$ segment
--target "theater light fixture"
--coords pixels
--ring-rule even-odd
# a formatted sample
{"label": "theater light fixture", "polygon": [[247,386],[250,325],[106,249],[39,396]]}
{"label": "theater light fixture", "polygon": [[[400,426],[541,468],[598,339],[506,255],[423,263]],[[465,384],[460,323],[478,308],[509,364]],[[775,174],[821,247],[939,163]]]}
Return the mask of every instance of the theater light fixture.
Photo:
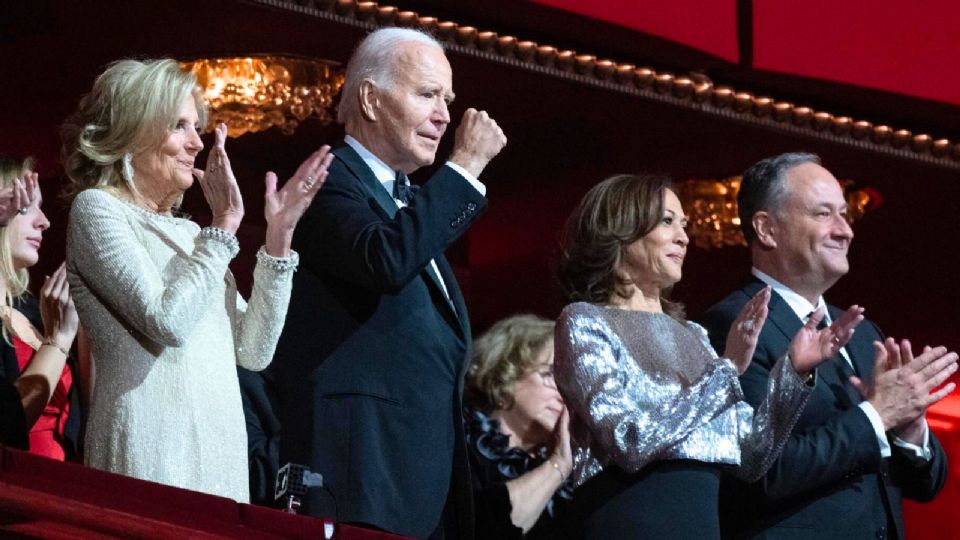
{"label": "theater light fixture", "polygon": [[[688,218],[688,234],[695,245],[702,248],[718,248],[726,246],[746,245],[740,226],[740,220],[738,215],[737,196],[742,178],[738,176],[720,180],[688,180],[677,184],[677,194],[681,201]],[[883,199],[876,191],[870,188],[855,188],[852,180],[841,181],[848,207],[847,219],[850,223],[862,217],[866,211],[878,207]]]}
{"label": "theater light fixture", "polygon": [[230,127],[229,136],[238,137],[247,133],[262,131],[276,126],[285,134],[290,135],[300,123],[314,117],[325,125],[334,119],[331,112],[333,99],[343,82],[343,76],[338,63],[324,60],[279,55],[260,55],[244,57],[206,58],[181,62],[181,67],[195,75],[210,111],[208,130],[221,121]]}

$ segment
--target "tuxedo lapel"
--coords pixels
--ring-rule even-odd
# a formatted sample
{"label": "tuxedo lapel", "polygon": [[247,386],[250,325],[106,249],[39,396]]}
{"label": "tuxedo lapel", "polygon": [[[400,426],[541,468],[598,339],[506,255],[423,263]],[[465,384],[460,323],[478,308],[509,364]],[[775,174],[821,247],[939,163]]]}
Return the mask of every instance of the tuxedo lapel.
{"label": "tuxedo lapel", "polygon": [[347,168],[358,180],[368,193],[377,203],[380,208],[390,219],[394,218],[399,209],[392,197],[377,179],[373,173],[356,151],[347,145],[334,150],[335,157],[341,160]]}
{"label": "tuxedo lapel", "polygon": [[[457,282],[451,266],[444,256],[436,258],[437,266],[444,281],[447,285],[446,289],[449,294],[449,301],[444,303],[445,314],[448,315],[448,320],[458,331],[462,338],[466,338],[469,334],[469,328],[467,324],[468,319],[466,309],[465,301]],[[439,294],[443,297],[443,292],[440,288],[439,283],[435,283]]]}
{"label": "tuxedo lapel", "polygon": [[[447,294],[450,293],[450,285],[446,287],[447,293],[444,292],[444,287],[441,283],[439,278],[432,266],[428,264],[424,271],[428,285],[433,287],[436,291],[444,300],[443,304],[447,311],[456,318],[456,315],[453,310],[454,306],[452,302],[452,298],[448,299]],[[445,277],[443,283],[447,284],[451,282]],[[440,258],[435,259],[439,267]]]}
{"label": "tuxedo lapel", "polygon": [[[456,280],[444,256],[442,255],[434,259],[442,275],[443,283],[432,265],[428,264],[423,272],[426,276],[425,281],[428,287],[432,287],[435,293],[442,300],[437,302],[438,307],[444,314],[450,324],[464,337],[464,329],[461,321],[466,319],[458,314],[465,314],[465,307],[462,300],[462,296],[458,297],[460,301],[458,304],[454,294],[459,295],[459,289],[456,285]],[[419,190],[419,186],[411,184],[411,193],[410,206],[416,206],[416,195]]]}
{"label": "tuxedo lapel", "polygon": [[[399,210],[397,203],[377,179],[358,153],[347,144],[333,151],[336,158],[341,160],[346,167],[358,180],[368,193],[376,202],[387,218],[393,219]],[[437,275],[429,263],[421,274],[426,284],[439,299],[435,303],[453,328],[463,337],[465,331],[462,320],[456,313],[465,314],[465,308],[453,275],[451,270],[443,277],[446,288],[451,296],[449,302]],[[449,268],[443,256],[441,256],[436,259],[438,268],[442,268],[441,263]],[[411,184],[412,191],[415,196],[420,187]],[[459,305],[454,297],[455,289],[459,299]],[[415,197],[411,202],[415,205]]]}

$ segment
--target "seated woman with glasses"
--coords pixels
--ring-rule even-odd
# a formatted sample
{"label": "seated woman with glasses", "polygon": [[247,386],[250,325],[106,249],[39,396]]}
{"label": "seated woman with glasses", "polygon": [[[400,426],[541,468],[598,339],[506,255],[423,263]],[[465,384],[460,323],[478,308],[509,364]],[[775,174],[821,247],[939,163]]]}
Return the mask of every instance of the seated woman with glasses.
{"label": "seated woman with glasses", "polygon": [[533,315],[518,315],[497,322],[475,342],[472,363],[468,372],[465,393],[465,427],[474,485],[474,499],[476,510],[477,538],[557,538],[562,535],[558,518],[572,493],[566,480],[572,469],[567,412],[553,378],[553,322]]}

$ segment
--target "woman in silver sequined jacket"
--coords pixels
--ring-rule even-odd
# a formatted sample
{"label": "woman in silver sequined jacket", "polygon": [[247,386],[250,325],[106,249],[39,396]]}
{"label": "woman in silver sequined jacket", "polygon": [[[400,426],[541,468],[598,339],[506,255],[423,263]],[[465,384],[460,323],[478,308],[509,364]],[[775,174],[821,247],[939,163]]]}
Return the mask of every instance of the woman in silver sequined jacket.
{"label": "woman in silver sequined jacket", "polygon": [[748,480],[760,478],[776,458],[815,383],[813,368],[847,342],[863,315],[855,305],[827,329],[815,328],[824,314],[818,312],[796,336],[787,355],[774,368],[765,403],[755,412],[744,400],[737,377],[748,367],[766,316],[770,290],[765,288],[747,305],[732,328],[723,357],[716,356],[702,327],[684,320],[682,306],[668,300],[671,287],[679,281],[688,243],[686,219],[679,201],[666,178],[622,175],[607,179],[590,190],[567,222],[559,274],[570,304],[561,312],[556,329],[556,381],[571,414],[574,460],[573,482],[576,487],[571,515],[585,538],[719,538],[718,496],[721,475],[727,472]]}

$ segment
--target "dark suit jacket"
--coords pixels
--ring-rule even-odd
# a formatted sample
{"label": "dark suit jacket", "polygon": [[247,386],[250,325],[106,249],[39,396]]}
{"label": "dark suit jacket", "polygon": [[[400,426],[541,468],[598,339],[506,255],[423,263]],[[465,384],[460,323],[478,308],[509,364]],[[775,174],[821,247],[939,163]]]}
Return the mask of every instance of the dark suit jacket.
{"label": "dark suit jacket", "polygon": [[248,444],[248,461],[251,503],[275,508],[281,505],[274,499],[276,477],[279,466],[279,452],[281,435],[278,400],[274,372],[271,366],[259,373],[237,366],[237,370],[246,425]]}
{"label": "dark suit jacket", "polygon": [[[749,487],[727,482],[721,496],[722,521],[726,536],[756,538],[833,538],[854,539],[903,538],[902,496],[923,502],[932,499],[942,487],[946,478],[947,466],[943,449],[931,431],[930,442],[933,458],[929,463],[912,458],[908,452],[892,444],[892,458],[881,459],[875,433],[866,415],[858,406],[862,399],[847,378],[854,373],[839,353],[818,367],[816,385],[781,455],[764,478]],[[763,327],[752,363],[740,380],[746,399],[755,408],[763,401],[770,369],[785,352],[802,323],[782,297],[773,292],[767,321]],[[702,320],[717,351],[722,355],[730,326],[746,302],[765,285],[755,279],[709,309]],[[863,380],[871,380],[874,364],[873,341],[882,339],[879,329],[871,322],[863,321],[845,348]],[[835,319],[841,311],[829,305],[831,316]]]}
{"label": "dark suit jacket", "polygon": [[[322,474],[329,490],[312,490],[303,503],[307,513],[334,517],[339,521],[367,524],[400,534],[425,537],[439,524],[449,494],[461,539],[473,536],[473,510],[461,412],[462,388],[471,336],[466,307],[453,273],[442,252],[463,233],[487,205],[480,193],[450,167],[443,167],[421,188],[409,207],[401,211],[357,153],[345,145],[335,150],[327,181],[296,229],[292,246],[300,253],[301,265],[295,276],[289,312],[276,355],[283,432],[280,463],[299,462]],[[452,302],[447,300],[428,268],[430,259],[435,259]]]}

